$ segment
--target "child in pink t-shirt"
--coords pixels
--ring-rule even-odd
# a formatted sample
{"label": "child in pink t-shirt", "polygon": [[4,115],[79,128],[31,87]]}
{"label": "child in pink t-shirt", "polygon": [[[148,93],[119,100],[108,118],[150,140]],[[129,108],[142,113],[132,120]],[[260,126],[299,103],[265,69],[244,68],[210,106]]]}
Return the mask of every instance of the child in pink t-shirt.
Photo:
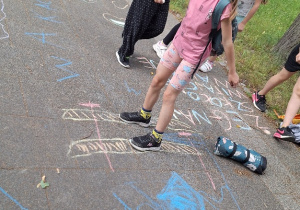
{"label": "child in pink t-shirt", "polygon": [[[212,14],[219,0],[190,0],[186,15],[182,21],[181,25],[176,34],[173,42],[164,55],[158,66],[154,77],[149,88],[141,110],[137,112],[124,112],[120,114],[120,119],[128,123],[135,123],[147,128],[150,124],[151,114],[152,109],[157,101],[161,90],[165,85],[171,75],[173,75],[163,95],[163,102],[158,121],[155,128],[152,132],[144,136],[135,137],[130,140],[131,145],[136,149],[141,151],[152,150],[159,150],[162,139],[162,135],[170,122],[173,115],[176,98],[179,94],[190,82],[195,69],[201,56],[203,60],[208,57],[211,50],[211,43],[207,46],[212,26]],[[239,81],[239,77],[236,71],[235,65],[234,50],[232,39],[232,31],[231,20],[234,19],[237,0],[231,0],[224,10],[220,19],[219,27],[222,28],[222,43],[225,50],[226,57],[229,70],[228,75],[228,80],[232,87],[236,87]]]}

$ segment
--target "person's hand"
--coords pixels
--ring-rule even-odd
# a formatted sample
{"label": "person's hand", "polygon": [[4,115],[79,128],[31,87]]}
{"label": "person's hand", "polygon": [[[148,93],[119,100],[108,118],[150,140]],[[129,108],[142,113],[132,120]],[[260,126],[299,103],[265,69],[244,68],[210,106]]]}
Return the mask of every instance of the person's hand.
{"label": "person's hand", "polygon": [[165,0],[154,0],[154,2],[160,4],[164,4],[165,2]]}
{"label": "person's hand", "polygon": [[238,32],[242,32],[244,30],[245,26],[245,24],[243,24],[242,22],[238,24]]}
{"label": "person's hand", "polygon": [[237,73],[235,72],[236,73],[228,74],[228,81],[232,87],[236,88],[239,82],[239,77]]}
{"label": "person's hand", "polygon": [[299,48],[299,52],[296,56],[296,62],[300,64],[300,46]]}

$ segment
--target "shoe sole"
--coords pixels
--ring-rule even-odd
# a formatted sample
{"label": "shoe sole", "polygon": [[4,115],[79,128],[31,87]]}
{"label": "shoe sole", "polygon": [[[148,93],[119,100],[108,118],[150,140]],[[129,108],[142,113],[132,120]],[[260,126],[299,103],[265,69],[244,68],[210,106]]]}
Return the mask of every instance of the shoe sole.
{"label": "shoe sole", "polygon": [[290,137],[279,137],[273,136],[275,139],[284,141],[291,142],[295,143],[295,139]]}
{"label": "shoe sole", "polygon": [[121,118],[120,114],[119,117],[122,121],[127,123],[130,124],[137,124],[143,127],[149,127],[151,123],[149,122],[148,124],[146,123],[132,121],[128,121],[122,118]]}
{"label": "shoe sole", "polygon": [[132,147],[137,150],[142,152],[147,151],[159,151],[160,149],[160,147],[156,147],[142,148],[135,145],[131,142],[132,140],[133,139],[129,139],[129,141]]}
{"label": "shoe sole", "polygon": [[255,108],[262,112],[265,112],[265,110],[262,110],[256,105],[255,100],[256,102],[255,98],[256,100],[255,92],[252,96],[252,98],[253,104]]}
{"label": "shoe sole", "polygon": [[126,68],[130,68],[130,66],[128,65],[124,65],[120,60],[120,58],[118,54],[118,50],[116,53],[116,55],[117,59],[120,65],[121,65]]}

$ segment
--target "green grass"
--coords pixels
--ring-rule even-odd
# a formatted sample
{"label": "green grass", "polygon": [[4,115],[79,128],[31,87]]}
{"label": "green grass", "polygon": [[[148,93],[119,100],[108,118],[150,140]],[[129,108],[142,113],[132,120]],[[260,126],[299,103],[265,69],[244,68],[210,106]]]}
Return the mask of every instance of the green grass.
{"label": "green grass", "polygon": [[[239,33],[235,42],[236,62],[237,71],[240,77],[240,81],[244,83],[251,91],[262,89],[269,78],[279,72],[282,68],[285,62],[281,55],[274,52],[272,49],[288,29],[298,15],[300,10],[299,0],[288,0],[284,1],[280,0],[269,0],[266,5],[261,5],[259,9],[251,20],[247,24],[243,32]],[[297,73],[291,78],[268,93],[266,97],[268,106],[268,110],[267,115],[272,118],[277,119],[272,109],[275,109],[281,115],[285,113],[285,110],[293,89],[293,87],[299,75]],[[186,8],[188,1],[184,0],[172,0],[170,6],[170,10],[182,18],[185,14]]]}

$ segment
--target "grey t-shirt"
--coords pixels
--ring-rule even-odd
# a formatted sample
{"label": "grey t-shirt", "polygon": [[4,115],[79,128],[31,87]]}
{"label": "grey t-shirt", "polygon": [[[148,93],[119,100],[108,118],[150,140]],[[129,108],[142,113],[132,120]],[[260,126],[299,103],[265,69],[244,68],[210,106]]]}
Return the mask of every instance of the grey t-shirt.
{"label": "grey t-shirt", "polygon": [[238,16],[243,19],[247,16],[248,12],[250,11],[253,6],[255,2],[255,0],[238,0],[237,12],[237,16]]}

